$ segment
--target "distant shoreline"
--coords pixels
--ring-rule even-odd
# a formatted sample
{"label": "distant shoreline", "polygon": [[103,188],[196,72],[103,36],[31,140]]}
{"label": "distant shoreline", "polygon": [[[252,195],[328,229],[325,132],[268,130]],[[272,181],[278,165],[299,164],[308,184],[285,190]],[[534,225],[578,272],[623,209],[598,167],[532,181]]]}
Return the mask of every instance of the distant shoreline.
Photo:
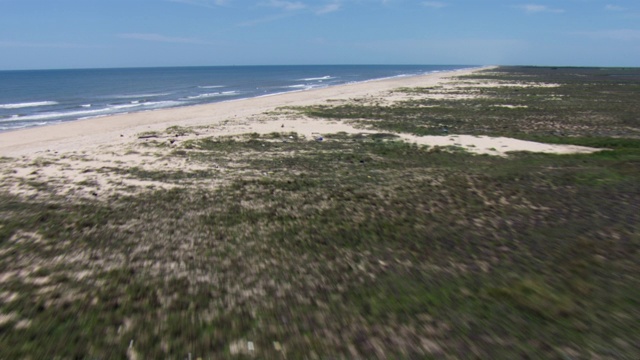
{"label": "distant shoreline", "polygon": [[486,66],[449,71],[435,72],[423,75],[392,77],[306,90],[288,92],[264,96],[259,96],[206,104],[185,106],[82,119],[43,126],[0,132],[0,156],[15,156],[49,150],[53,151],[76,150],[127,140],[139,133],[152,130],[163,130],[171,126],[200,126],[219,123],[229,119],[240,117],[255,116],[278,107],[316,104],[329,99],[347,99],[353,97],[359,97],[403,87],[433,85],[450,76],[468,74],[491,67]]}
{"label": "distant shoreline", "polygon": [[474,68],[478,66],[442,65],[356,65],[350,66],[319,65],[315,66],[260,66],[238,67],[193,67],[55,70],[12,72],[0,72],[0,132],[22,129],[107,116],[214,103],[287,93],[369,81],[428,74],[438,72]]}

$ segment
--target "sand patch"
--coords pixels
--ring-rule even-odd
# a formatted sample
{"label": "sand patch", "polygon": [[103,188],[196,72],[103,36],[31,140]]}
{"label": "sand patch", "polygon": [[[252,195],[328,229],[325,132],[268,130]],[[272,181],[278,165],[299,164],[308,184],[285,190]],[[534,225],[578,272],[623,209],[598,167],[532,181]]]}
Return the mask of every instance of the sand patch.
{"label": "sand patch", "polygon": [[433,136],[423,136],[399,135],[406,141],[416,143],[420,145],[447,147],[452,146],[461,148],[468,152],[475,154],[482,154],[502,156],[507,156],[509,152],[531,152],[555,154],[593,153],[602,150],[592,148],[572,145],[548,144],[503,137],[475,136],[469,135]]}
{"label": "sand patch", "polygon": [[504,104],[500,105],[492,105],[492,107],[504,108],[513,109],[524,108],[528,108],[528,106],[526,105],[517,105]]}

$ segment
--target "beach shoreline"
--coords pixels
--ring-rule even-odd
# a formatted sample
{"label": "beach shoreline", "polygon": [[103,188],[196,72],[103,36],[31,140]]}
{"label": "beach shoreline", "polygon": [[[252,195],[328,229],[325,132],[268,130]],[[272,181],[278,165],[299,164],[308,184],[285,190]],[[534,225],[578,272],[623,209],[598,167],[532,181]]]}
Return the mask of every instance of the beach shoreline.
{"label": "beach shoreline", "polygon": [[[127,188],[169,188],[173,185],[160,181],[135,181],[121,174],[122,169],[143,169],[147,171],[204,171],[208,169],[187,160],[169,162],[162,160],[173,153],[193,149],[191,144],[201,141],[245,141],[261,137],[330,142],[337,136],[383,136],[433,150],[462,151],[471,155],[486,155],[506,157],[512,152],[522,151],[555,154],[591,153],[602,149],[564,144],[550,144],[505,137],[451,132],[423,135],[408,131],[385,131],[350,118],[325,118],[306,115],[304,109],[338,106],[372,106],[391,109],[407,101],[414,101],[424,96],[412,94],[408,89],[439,89],[442,93],[427,96],[436,101],[444,100],[461,101],[479,96],[465,90],[472,82],[458,77],[494,67],[483,67],[371,81],[276,95],[185,107],[158,110],[67,122],[54,125],[0,133],[0,158],[13,163],[5,171],[0,183],[8,184],[11,194],[36,195],[29,186],[23,186],[23,182],[36,181],[48,184],[57,184],[61,193],[75,194],[74,186],[89,181],[97,185],[95,189],[81,192],[85,198],[99,192],[105,196],[123,191]],[[86,176],[98,169],[119,169],[100,172],[99,176]],[[478,85],[491,87],[505,84],[483,83]]]}
{"label": "beach shoreline", "polygon": [[[112,356],[122,358],[210,357],[303,358],[308,356],[362,358],[465,356],[472,353],[484,358],[605,356],[613,351],[629,359],[636,351],[633,334],[640,314],[628,300],[636,293],[639,206],[633,195],[640,192],[640,127],[629,130],[629,115],[638,109],[640,94],[608,74],[619,74],[619,69],[558,69],[505,66],[460,77],[461,72],[305,92],[206,106],[160,111],[86,121],[26,131],[0,154],[0,324],[6,336],[0,337],[0,358]],[[609,337],[585,336],[585,321],[596,331]],[[531,344],[531,334],[538,334],[541,341]]]}
{"label": "beach shoreline", "polygon": [[137,134],[149,131],[162,131],[171,126],[202,126],[219,124],[224,121],[255,116],[285,106],[305,106],[319,104],[329,100],[341,100],[377,95],[402,87],[433,86],[452,76],[461,76],[492,67],[487,66],[449,71],[436,72],[422,75],[395,77],[371,80],[355,83],[332,86],[325,88],[305,90],[208,104],[162,109],[78,120],[37,127],[0,132],[0,156],[10,157],[27,155],[44,151],[82,151],[101,145],[122,143],[128,141]]}

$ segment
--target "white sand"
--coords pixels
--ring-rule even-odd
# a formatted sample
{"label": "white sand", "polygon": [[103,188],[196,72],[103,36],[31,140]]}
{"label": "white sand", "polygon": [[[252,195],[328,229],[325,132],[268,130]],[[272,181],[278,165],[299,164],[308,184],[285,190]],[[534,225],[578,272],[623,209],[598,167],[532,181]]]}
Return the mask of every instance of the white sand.
{"label": "white sand", "polygon": [[[467,74],[477,70],[462,70],[412,77],[396,78],[220,103],[114,116],[71,122],[50,126],[0,133],[0,156],[15,159],[0,165],[0,186],[13,193],[28,196],[43,196],[37,187],[24,185],[31,182],[53,185],[58,194],[91,198],[146,189],[175,187],[175,183],[135,179],[118,170],[135,168],[145,171],[181,171],[188,172],[213,169],[220,175],[204,184],[192,184],[196,186],[219,186],[229,175],[260,176],[265,174],[252,174],[250,170],[233,167],[234,158],[239,161],[244,154],[230,154],[226,163],[205,165],[188,161],[188,158],[167,157],[170,151],[181,146],[188,139],[217,136],[233,136],[251,133],[295,132],[310,141],[319,136],[341,132],[350,133],[376,133],[380,131],[358,127],[347,121],[328,120],[306,117],[295,111],[277,109],[281,107],[344,103],[357,99],[359,103],[382,104],[386,105],[422,95],[393,91],[403,87],[434,87],[453,90],[450,96],[462,99],[473,95],[455,90],[456,86],[469,87],[469,81],[457,81],[450,77]],[[504,156],[513,151],[525,151],[551,153],[585,153],[599,150],[577,146],[544,144],[501,137],[460,135],[440,136],[415,136],[407,134],[398,134],[403,140],[423,145],[446,147],[451,146],[462,148],[471,153]],[[193,132],[178,137],[165,131],[172,126],[192,128]],[[139,139],[140,133],[158,131],[159,139]],[[166,147],[144,147],[145,142],[173,143]],[[421,94],[428,98],[434,94]]]}
{"label": "white sand", "polygon": [[[227,135],[253,132],[264,133],[283,131],[295,131],[308,136],[317,133],[333,133],[341,131],[351,133],[364,131],[345,123],[306,119],[299,117],[287,120],[283,129],[281,119],[269,119],[262,114],[284,106],[299,106],[361,98],[377,98],[383,100],[389,97],[392,90],[403,87],[455,86],[449,78],[453,75],[469,74],[476,70],[469,69],[456,71],[436,73],[422,76],[394,78],[306,91],[212,104],[128,114],[70,122],[56,125],[0,133],[0,156],[12,157],[29,156],[48,150],[52,152],[89,152],[104,145],[112,146],[129,143],[141,133],[148,131],[162,131],[171,126],[208,126],[217,130],[212,135]],[[470,152],[500,154],[512,151],[554,152],[563,153],[592,151],[592,149],[561,145],[549,145],[510,139],[466,136],[459,136],[456,141],[451,142],[448,137],[431,136],[421,137],[402,136],[406,139],[421,144],[442,146],[460,144]]]}
{"label": "white sand", "polygon": [[[162,131],[171,126],[190,126],[219,125],[226,121],[232,122],[239,131],[250,132],[251,124],[245,120],[283,106],[297,106],[323,103],[328,100],[342,100],[372,96],[378,96],[382,93],[401,87],[432,86],[444,81],[448,76],[467,74],[473,70],[463,70],[431,74],[423,76],[394,78],[276,95],[211,104],[120,115],[77,121],[42,127],[25,129],[11,132],[0,133],[0,156],[15,156],[28,155],[41,151],[87,151],[100,145],[130,142],[137,134],[147,131]],[[280,130],[274,127],[270,132]]]}

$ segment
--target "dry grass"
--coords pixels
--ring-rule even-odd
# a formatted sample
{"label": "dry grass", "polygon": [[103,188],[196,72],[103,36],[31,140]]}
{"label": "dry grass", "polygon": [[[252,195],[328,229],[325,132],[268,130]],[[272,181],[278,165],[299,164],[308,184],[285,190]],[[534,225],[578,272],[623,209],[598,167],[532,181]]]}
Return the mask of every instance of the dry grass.
{"label": "dry grass", "polygon": [[[520,152],[504,158],[430,148],[399,142],[393,133],[324,134],[321,142],[288,132],[227,137],[194,134],[196,129],[173,129],[123,151],[119,164],[92,155],[72,157],[62,154],[2,162],[3,182],[0,203],[0,358],[188,358],[465,358],[635,358],[640,351],[638,323],[640,225],[640,140],[606,137],[619,129],[615,122],[600,135],[603,125],[572,118],[572,130],[590,126],[598,138],[548,136],[545,132],[522,132],[522,137],[545,136],[549,140],[613,149],[602,153],[561,156]],[[87,189],[102,189],[98,197],[66,190],[64,180],[46,181],[44,168],[58,167],[75,174],[84,172],[83,159],[90,160],[94,169],[81,179]],[[535,70],[515,68],[485,74],[487,81],[510,81],[524,70],[529,80]],[[549,88],[521,87],[521,92],[561,90],[568,73],[551,79],[542,68],[538,82],[560,84]],[[415,123],[414,113],[382,108],[378,114],[389,114],[389,121]],[[623,105],[598,115],[615,120],[627,112]],[[186,134],[175,145],[168,144],[173,132]],[[493,122],[479,115],[477,121],[492,130]],[[104,178],[123,183],[110,189],[104,185]],[[603,94],[589,91],[582,95],[596,101]],[[367,119],[369,113],[363,112],[352,118]],[[555,109],[541,117],[552,118]],[[14,186],[26,191],[13,193]]]}

